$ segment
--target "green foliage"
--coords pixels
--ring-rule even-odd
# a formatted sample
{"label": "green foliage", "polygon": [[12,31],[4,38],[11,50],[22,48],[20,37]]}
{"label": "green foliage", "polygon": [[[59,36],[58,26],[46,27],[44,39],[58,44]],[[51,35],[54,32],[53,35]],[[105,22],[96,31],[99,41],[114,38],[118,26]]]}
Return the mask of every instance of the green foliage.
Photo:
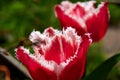
{"label": "green foliage", "polygon": [[120,60],[120,53],[118,54],[117,54],[113,56],[109,59],[104,62],[99,66],[89,75],[84,79],[87,80],[94,80],[92,79],[97,80],[106,80],[107,77],[109,72],[110,72],[117,62],[118,63]]}
{"label": "green foliage", "polygon": [[101,45],[102,47],[102,43],[101,42],[99,43],[93,43],[90,47],[87,54],[87,59],[86,70],[86,74],[84,75],[89,75],[93,70],[105,60],[104,54],[106,53],[103,51]]}
{"label": "green foliage", "polygon": [[20,39],[22,37],[28,37],[31,31],[34,29],[42,31],[46,28],[50,26],[54,26],[52,27],[57,28],[59,29],[59,24],[57,19],[54,14],[54,5],[58,3],[60,3],[60,1],[58,0],[57,1],[51,0],[52,1],[48,0],[44,1],[44,0],[14,0],[8,1],[10,0],[3,0],[5,1],[0,1],[0,41],[1,39],[0,45],[4,46],[5,47],[12,44],[17,43]]}
{"label": "green foliage", "polygon": [[120,64],[120,60],[113,68],[110,72],[107,77],[107,80],[119,80],[120,78],[120,66],[119,68]]}
{"label": "green foliage", "polygon": [[116,24],[117,22],[117,25],[120,21],[120,5],[115,4],[117,5],[113,4],[109,4],[110,16],[111,14],[110,19],[110,24]]}

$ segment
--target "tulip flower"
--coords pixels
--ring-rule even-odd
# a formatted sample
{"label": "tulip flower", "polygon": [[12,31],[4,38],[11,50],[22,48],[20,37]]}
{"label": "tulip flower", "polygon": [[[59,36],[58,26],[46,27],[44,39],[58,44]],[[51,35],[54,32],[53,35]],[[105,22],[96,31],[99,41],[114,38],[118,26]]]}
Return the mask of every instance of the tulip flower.
{"label": "tulip flower", "polygon": [[90,33],[91,33],[91,38],[92,38],[94,42],[96,42],[102,39],[105,34],[107,30],[109,18],[109,14],[107,6],[108,3],[106,2],[102,2],[102,3],[97,6],[99,7],[95,7],[95,3],[97,2],[93,1],[83,2],[72,3],[68,1],[64,1],[60,4],[55,6],[55,13],[61,24],[62,29],[63,28],[66,28],[70,26],[76,29],[79,35],[82,35],[87,32]]}
{"label": "tulip flower", "polygon": [[77,35],[77,34],[73,28],[69,27],[65,29],[62,30],[64,31],[59,31],[50,27],[51,28],[47,28],[43,33],[41,33],[38,31],[33,31],[28,39],[32,40],[30,41],[36,45],[32,45],[34,53],[32,55],[30,51],[22,46],[18,47],[16,50],[16,55],[17,59],[21,61],[27,68],[33,79],[34,80],[79,80],[82,76],[84,73],[86,57],[86,53],[88,48],[92,41],[88,33],[87,33],[83,36],[82,37]]}

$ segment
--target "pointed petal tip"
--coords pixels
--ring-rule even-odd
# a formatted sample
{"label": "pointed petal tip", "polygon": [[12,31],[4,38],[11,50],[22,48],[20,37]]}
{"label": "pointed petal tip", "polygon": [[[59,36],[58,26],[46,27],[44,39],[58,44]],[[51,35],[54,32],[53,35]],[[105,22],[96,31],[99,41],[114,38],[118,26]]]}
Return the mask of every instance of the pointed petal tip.
{"label": "pointed petal tip", "polygon": [[59,15],[57,15],[63,12],[63,11],[62,7],[59,5],[55,5],[54,10],[55,15],[58,19]]}

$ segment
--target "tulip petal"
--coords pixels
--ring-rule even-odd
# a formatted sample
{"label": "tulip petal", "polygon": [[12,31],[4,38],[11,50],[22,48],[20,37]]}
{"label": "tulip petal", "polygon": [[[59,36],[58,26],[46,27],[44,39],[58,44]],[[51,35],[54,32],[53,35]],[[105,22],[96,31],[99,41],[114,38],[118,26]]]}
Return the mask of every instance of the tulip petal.
{"label": "tulip petal", "polygon": [[87,26],[89,34],[90,33],[92,33],[91,36],[94,42],[96,42],[100,40],[102,37],[103,39],[103,35],[104,36],[106,32],[108,27],[109,15],[109,14],[108,10],[107,5],[109,3],[105,2],[101,4],[101,6],[100,4],[98,9],[99,11],[95,16],[95,14],[91,17],[89,17],[86,21]]}
{"label": "tulip petal", "polygon": [[59,75],[59,80],[79,80],[80,76],[81,66],[82,61],[77,57],[73,58],[75,59],[72,59],[69,63],[64,69],[61,73],[60,77]]}
{"label": "tulip petal", "polygon": [[40,64],[31,57],[23,48],[19,47],[16,51],[16,55],[19,60],[27,67],[33,79],[34,80],[58,80],[56,78],[56,74],[52,71],[51,71]]}
{"label": "tulip petal", "polygon": [[70,61],[66,67],[65,67],[61,73],[60,77],[59,75],[59,80],[79,80],[79,77],[82,77],[84,73],[86,58],[86,53],[88,49],[88,48],[92,41],[89,37],[89,35],[84,35],[83,38],[83,40],[79,48],[76,56],[72,58],[69,59]]}
{"label": "tulip petal", "polygon": [[81,23],[79,23],[74,20],[75,19],[71,17],[73,16],[67,16],[69,15],[65,14],[61,7],[62,6],[57,5],[59,6],[55,6],[55,11],[56,15],[58,18],[61,24],[62,29],[63,27],[66,28],[70,26],[72,26],[74,29],[75,27],[78,32],[79,30],[81,31],[77,34],[83,35],[84,32],[85,34],[85,29],[82,27],[85,27],[84,21],[80,20],[82,21],[78,21]]}
{"label": "tulip petal", "polygon": [[80,47],[78,51],[78,55],[77,56],[82,60],[81,65],[80,69],[81,67],[80,76],[81,77],[82,77],[84,73],[86,62],[86,54],[91,43],[92,43],[92,39],[90,38],[90,34],[86,33],[82,38],[83,41],[82,42]]}

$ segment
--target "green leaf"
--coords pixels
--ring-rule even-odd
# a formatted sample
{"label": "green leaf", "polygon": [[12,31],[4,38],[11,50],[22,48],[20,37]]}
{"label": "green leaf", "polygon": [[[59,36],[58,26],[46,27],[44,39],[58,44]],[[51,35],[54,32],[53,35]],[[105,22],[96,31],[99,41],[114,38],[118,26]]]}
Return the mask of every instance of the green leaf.
{"label": "green leaf", "polygon": [[104,62],[99,66],[90,74],[83,80],[106,80],[107,77],[109,72],[111,71],[115,64],[119,62],[120,60],[120,53],[118,54],[117,54],[113,56]]}

